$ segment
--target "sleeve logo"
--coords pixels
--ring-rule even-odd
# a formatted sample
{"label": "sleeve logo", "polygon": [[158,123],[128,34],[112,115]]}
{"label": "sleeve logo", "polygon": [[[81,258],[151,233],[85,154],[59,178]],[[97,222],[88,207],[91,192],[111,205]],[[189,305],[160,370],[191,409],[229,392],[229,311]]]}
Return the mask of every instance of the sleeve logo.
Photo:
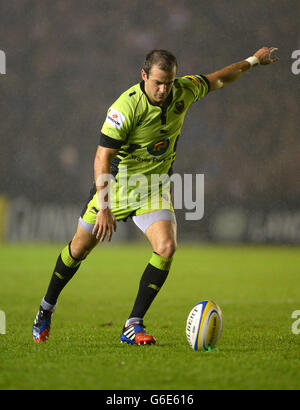
{"label": "sleeve logo", "polygon": [[200,78],[198,76],[192,75],[188,75],[183,77],[186,78],[193,82],[196,86],[199,86],[201,81],[200,82]]}
{"label": "sleeve logo", "polygon": [[122,125],[123,124],[125,120],[125,116],[121,113],[113,108],[111,108],[108,112],[106,119],[107,124],[108,123],[118,130],[121,129]]}

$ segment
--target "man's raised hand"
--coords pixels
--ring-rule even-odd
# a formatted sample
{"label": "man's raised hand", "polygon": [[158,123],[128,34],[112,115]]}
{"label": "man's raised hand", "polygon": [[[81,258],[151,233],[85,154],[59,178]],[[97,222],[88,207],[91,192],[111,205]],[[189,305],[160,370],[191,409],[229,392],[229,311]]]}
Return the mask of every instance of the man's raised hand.
{"label": "man's raised hand", "polygon": [[261,65],[267,65],[275,62],[279,60],[279,57],[274,55],[273,57],[272,54],[279,49],[275,47],[263,47],[257,51],[254,55],[256,57],[257,57]]}

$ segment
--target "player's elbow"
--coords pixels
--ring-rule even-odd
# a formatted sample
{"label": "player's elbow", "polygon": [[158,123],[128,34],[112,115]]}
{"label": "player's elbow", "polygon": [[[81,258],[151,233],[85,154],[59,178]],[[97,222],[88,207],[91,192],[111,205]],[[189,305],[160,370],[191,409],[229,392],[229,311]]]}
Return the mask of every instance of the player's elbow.
{"label": "player's elbow", "polygon": [[101,162],[101,163],[105,162],[110,163],[117,153],[118,151],[117,149],[107,148],[99,145],[95,156],[95,164]]}
{"label": "player's elbow", "polygon": [[212,73],[214,74],[209,74],[205,75],[209,82],[210,86],[210,91],[213,91],[222,88],[226,85],[224,80],[220,75],[220,73]]}
{"label": "player's elbow", "polygon": [[214,81],[210,83],[210,90],[212,91],[223,88],[226,84],[225,81],[224,81],[220,78],[219,78]]}

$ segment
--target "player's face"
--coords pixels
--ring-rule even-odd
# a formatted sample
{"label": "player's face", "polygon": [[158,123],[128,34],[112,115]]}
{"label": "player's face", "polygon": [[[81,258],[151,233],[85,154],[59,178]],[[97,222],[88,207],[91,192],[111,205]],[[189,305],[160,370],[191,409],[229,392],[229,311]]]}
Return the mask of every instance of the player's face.
{"label": "player's face", "polygon": [[142,68],[142,77],[145,83],[145,91],[148,97],[152,104],[159,105],[163,105],[169,94],[173,86],[176,74],[176,68],[175,66],[171,72],[162,71],[157,65],[153,65],[151,69],[148,78],[146,73]]}

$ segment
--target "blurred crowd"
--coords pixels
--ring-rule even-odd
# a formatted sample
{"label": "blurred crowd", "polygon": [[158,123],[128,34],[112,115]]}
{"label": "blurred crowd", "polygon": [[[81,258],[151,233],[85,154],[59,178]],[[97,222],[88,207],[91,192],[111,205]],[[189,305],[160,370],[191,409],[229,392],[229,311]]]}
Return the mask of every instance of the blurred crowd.
{"label": "blurred crowd", "polygon": [[0,138],[0,192],[12,197],[23,195],[35,201],[61,203],[84,203],[93,180],[93,158],[98,143],[100,130],[110,104],[131,85],[140,81],[140,72],[146,52],[154,48],[167,48],[177,56],[179,63],[179,75],[208,73],[248,57],[263,45],[279,46],[280,62],[271,66],[255,68],[234,84],[209,95],[190,108],[179,142],[174,171],[181,173],[200,173],[205,175],[205,189],[206,201],[213,206],[231,203],[270,208],[279,206],[292,207],[300,205],[299,78],[291,72],[291,53],[300,43],[296,19],[297,1],[262,0],[247,6],[243,2],[218,0],[211,2],[159,0],[108,0],[99,1],[61,0],[53,1],[11,0],[0,5],[0,49],[5,50],[7,61],[6,75],[0,76],[1,109]]}

